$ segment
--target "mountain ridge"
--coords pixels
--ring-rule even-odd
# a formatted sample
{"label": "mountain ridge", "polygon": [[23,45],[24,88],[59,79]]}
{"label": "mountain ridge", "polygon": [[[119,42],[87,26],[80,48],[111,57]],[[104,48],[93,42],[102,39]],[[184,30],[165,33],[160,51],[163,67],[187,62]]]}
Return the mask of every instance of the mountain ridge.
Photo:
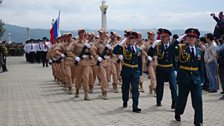
{"label": "mountain ridge", "polygon": [[[14,42],[18,43],[22,43],[26,41],[28,37],[27,34],[27,27],[17,26],[18,25],[5,24],[4,28],[6,29],[4,34],[2,40],[4,40],[8,41],[9,39],[8,34],[11,33],[11,41]],[[50,37],[50,29],[32,28],[30,28],[30,37],[34,39],[41,39],[43,37]],[[155,28],[152,28],[148,29],[132,29],[141,32],[143,34],[143,38],[147,38],[147,31],[152,30],[156,31],[156,29]],[[183,34],[185,30],[183,29],[174,29],[170,31],[174,34],[178,34],[179,35]],[[71,32],[75,37],[77,34],[77,30],[61,30],[61,34],[68,32]],[[114,31],[116,32],[123,37],[123,32],[124,30],[109,29],[108,31]],[[93,32],[97,34],[97,30],[87,28],[86,31],[89,32]],[[201,32],[201,36],[202,35],[212,31],[199,31]]]}

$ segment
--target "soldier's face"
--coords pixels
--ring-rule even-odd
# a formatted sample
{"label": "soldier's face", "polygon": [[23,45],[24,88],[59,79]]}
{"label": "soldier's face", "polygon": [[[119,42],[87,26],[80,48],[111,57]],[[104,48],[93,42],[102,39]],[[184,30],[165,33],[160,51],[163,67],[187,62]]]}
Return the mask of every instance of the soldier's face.
{"label": "soldier's face", "polygon": [[85,37],[85,34],[87,33],[84,32],[80,32],[79,34],[79,38],[82,39],[86,38]]}
{"label": "soldier's face", "polygon": [[135,44],[137,39],[135,38],[129,38],[129,43],[130,45],[134,45]]}
{"label": "soldier's face", "polygon": [[170,38],[169,37],[168,35],[162,35],[161,37],[161,41],[164,42],[168,42]]}
{"label": "soldier's face", "polygon": [[142,39],[142,35],[139,34],[138,37],[138,41],[141,41]]}
{"label": "soldier's face", "polygon": [[190,45],[195,45],[197,41],[197,38],[192,36],[188,36],[187,35],[186,40]]}
{"label": "soldier's face", "polygon": [[153,40],[155,36],[155,34],[149,34],[148,37],[148,39]]}
{"label": "soldier's face", "polygon": [[100,33],[99,35],[101,39],[105,39],[106,38],[106,34],[104,33]]}

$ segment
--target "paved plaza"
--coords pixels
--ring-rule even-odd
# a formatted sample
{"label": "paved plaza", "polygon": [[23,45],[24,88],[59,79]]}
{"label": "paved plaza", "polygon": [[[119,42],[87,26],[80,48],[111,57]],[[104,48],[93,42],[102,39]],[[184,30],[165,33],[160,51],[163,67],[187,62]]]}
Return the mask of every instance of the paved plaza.
{"label": "paved plaza", "polygon": [[[191,103],[191,98],[189,97],[186,109],[184,114],[182,117],[182,122],[176,122],[174,119],[174,111],[170,109],[171,102],[169,86],[166,83],[165,90],[165,94],[162,103],[162,107],[155,106],[156,101],[154,97],[148,93],[148,89],[149,81],[145,75],[144,84],[145,93],[140,93],[140,108],[142,108],[142,113],[133,113],[131,105],[133,100],[130,100],[128,108],[122,108],[121,93],[117,94],[113,93],[111,83],[110,86],[110,92],[108,95],[109,100],[104,100],[100,99],[101,92],[100,87],[96,85],[94,90],[94,94],[90,94],[91,101],[83,101],[83,91],[81,91],[80,98],[75,98],[74,94],[70,95],[66,94],[64,90],[54,81],[51,75],[51,67],[43,68],[41,64],[27,64],[24,57],[8,57],[8,67],[9,71],[5,73],[0,73],[0,125],[3,126],[193,126],[193,119],[194,115]],[[217,99],[222,96],[220,93],[210,94],[206,92],[203,92],[204,118],[204,126],[224,126],[224,102]]]}

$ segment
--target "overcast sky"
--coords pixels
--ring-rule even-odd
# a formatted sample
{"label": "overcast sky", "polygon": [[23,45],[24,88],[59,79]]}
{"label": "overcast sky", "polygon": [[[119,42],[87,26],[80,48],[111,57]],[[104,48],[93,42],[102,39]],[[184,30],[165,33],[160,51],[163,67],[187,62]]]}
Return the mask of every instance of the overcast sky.
{"label": "overcast sky", "polygon": [[[217,15],[219,11],[223,11],[223,0],[106,0],[109,7],[107,12],[108,28],[111,29],[140,29],[157,28],[162,27],[170,29],[185,29],[189,27],[195,27],[201,30],[205,30],[212,31],[215,25],[215,21],[210,17],[210,13],[214,11]],[[0,6],[0,18],[6,23],[13,24],[26,27],[37,28],[42,28],[49,29],[51,26],[51,22],[52,18],[57,18],[59,10],[61,11],[61,20],[60,25],[61,29],[66,30],[74,30],[80,28],[100,29],[101,20],[101,13],[99,7],[101,3],[101,0],[4,0]]]}

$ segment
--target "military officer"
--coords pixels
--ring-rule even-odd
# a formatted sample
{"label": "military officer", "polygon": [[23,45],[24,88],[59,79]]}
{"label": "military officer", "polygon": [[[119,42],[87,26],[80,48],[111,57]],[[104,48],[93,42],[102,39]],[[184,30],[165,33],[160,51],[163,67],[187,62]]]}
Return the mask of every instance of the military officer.
{"label": "military officer", "polygon": [[[172,34],[169,30],[165,29],[162,29],[160,30],[161,34],[161,41],[158,45],[157,41],[153,44],[149,50],[148,54],[152,57],[155,55],[157,56],[158,60],[158,64],[156,68],[156,78],[158,78],[160,79],[157,79],[156,94],[157,107],[162,105],[161,103],[163,96],[164,88],[164,84],[167,80],[169,82],[171,93],[172,98],[172,102],[171,109],[174,109],[177,95],[176,87],[175,76],[173,65],[173,61],[174,57],[173,58],[174,53],[172,49],[173,48],[169,48],[170,41],[170,37]],[[151,57],[150,60],[152,59]]]}
{"label": "military officer", "polygon": [[[139,113],[141,110],[139,107],[138,109],[139,90],[138,91],[139,83],[140,72],[139,67],[139,58],[141,55],[141,50],[135,45],[137,41],[138,35],[136,32],[128,32],[126,36],[128,36],[114,48],[113,53],[117,55],[121,55],[123,58],[123,63],[121,72],[122,82],[122,93],[123,107],[125,108],[127,107],[127,103],[129,99],[129,95],[130,83],[132,87],[132,97],[133,103],[132,108],[133,106],[133,112]],[[127,42],[127,45],[124,44]]]}
{"label": "military officer", "polygon": [[[202,96],[202,91],[200,73],[202,69],[202,61],[201,56],[202,58],[202,53],[200,49],[196,46],[196,42],[200,35],[200,33],[198,29],[192,28],[190,28],[185,31],[185,35],[184,35],[180,37],[170,45],[174,48],[179,44],[178,56],[179,56],[179,70],[177,75],[178,89],[179,94],[178,94],[175,111],[175,118],[177,121],[181,121],[181,117],[180,117],[184,112],[189,92],[191,92],[192,104],[195,113],[194,116],[194,125],[197,126],[202,126],[203,121],[203,117]],[[180,44],[179,43],[185,36],[186,34],[186,40],[187,44]]]}

